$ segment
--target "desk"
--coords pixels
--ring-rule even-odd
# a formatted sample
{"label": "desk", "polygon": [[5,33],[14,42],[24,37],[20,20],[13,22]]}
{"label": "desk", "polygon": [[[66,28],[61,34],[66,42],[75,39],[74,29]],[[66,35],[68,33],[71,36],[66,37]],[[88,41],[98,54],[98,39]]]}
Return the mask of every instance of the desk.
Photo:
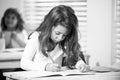
{"label": "desk", "polygon": [[22,55],[23,49],[7,49],[4,51],[0,51],[0,69],[9,69],[20,68],[20,60]]}
{"label": "desk", "polygon": [[33,75],[36,75],[37,72],[37,74],[38,75],[37,71],[36,73],[34,70],[31,74],[31,72],[27,72],[27,75],[25,71],[21,72],[22,71],[18,72],[10,72],[2,74],[6,77],[6,80],[120,80],[120,72],[108,72],[102,73],[92,72],[90,72],[94,74],[86,75],[80,75],[66,76],[57,76],[43,77],[33,77]]}
{"label": "desk", "polygon": [[[15,48],[11,49],[7,49],[4,51],[0,51],[0,69],[9,69],[20,68],[20,61],[22,54],[22,53],[24,49],[22,48]],[[91,57],[87,54],[83,54],[85,55],[85,59],[87,63],[88,65],[89,63],[89,57]]]}

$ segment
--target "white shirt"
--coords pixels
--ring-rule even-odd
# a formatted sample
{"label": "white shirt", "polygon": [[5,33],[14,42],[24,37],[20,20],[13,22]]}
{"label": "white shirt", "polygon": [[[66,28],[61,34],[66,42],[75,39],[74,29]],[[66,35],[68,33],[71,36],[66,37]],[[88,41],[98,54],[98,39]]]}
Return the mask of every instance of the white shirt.
{"label": "white shirt", "polygon": [[[53,61],[55,62],[60,65],[62,64],[63,53],[62,49],[59,48],[57,44],[56,48],[57,46],[58,48],[52,53],[50,53],[50,57],[48,57],[44,56],[40,50],[40,46],[39,39],[38,40],[39,33],[38,32],[34,32],[31,36],[27,43],[26,47],[25,48],[21,61],[21,67],[26,70],[36,70],[45,71],[46,64],[51,63],[53,63]],[[78,63],[77,61],[76,68],[80,65],[78,64],[84,63],[81,59]],[[52,62],[51,57],[53,60]]]}

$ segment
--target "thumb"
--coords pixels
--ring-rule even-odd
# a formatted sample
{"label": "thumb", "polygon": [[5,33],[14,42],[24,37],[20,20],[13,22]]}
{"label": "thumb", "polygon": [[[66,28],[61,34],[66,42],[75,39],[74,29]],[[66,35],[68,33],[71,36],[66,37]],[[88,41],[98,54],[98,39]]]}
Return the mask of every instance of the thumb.
{"label": "thumb", "polygon": [[59,65],[55,63],[54,62],[54,66],[58,67],[59,69],[60,67],[60,65]]}

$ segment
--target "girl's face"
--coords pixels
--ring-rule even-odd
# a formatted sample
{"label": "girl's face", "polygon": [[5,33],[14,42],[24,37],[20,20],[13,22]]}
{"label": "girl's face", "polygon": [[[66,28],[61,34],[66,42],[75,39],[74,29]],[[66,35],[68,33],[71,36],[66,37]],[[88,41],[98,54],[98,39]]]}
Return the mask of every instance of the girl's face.
{"label": "girl's face", "polygon": [[18,20],[17,21],[17,16],[16,15],[11,13],[12,14],[8,14],[5,18],[5,25],[10,29],[12,29],[16,27]]}
{"label": "girl's face", "polygon": [[52,28],[51,39],[56,43],[60,42],[60,41],[64,40],[67,34],[67,30],[64,26],[58,25]]}

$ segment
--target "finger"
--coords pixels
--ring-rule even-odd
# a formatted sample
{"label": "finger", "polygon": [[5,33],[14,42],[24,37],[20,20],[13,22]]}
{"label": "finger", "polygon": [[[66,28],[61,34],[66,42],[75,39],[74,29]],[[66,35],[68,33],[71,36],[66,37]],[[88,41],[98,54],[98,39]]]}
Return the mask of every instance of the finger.
{"label": "finger", "polygon": [[82,73],[84,67],[81,65],[80,67],[79,65],[79,69]]}
{"label": "finger", "polygon": [[57,64],[53,64],[53,71],[60,71],[61,69],[61,67]]}
{"label": "finger", "polygon": [[61,71],[65,71],[69,69],[66,67],[61,67]]}
{"label": "finger", "polygon": [[54,66],[58,68],[61,68],[61,66],[55,63],[54,62]]}
{"label": "finger", "polygon": [[81,71],[84,72],[86,72],[86,68],[87,67],[83,66]]}
{"label": "finger", "polygon": [[86,65],[85,64],[83,72],[87,72],[90,71],[90,66]]}
{"label": "finger", "polygon": [[54,67],[52,70],[53,72],[57,72],[60,71],[60,68]]}
{"label": "finger", "polygon": [[81,65],[79,69],[81,72],[87,72],[88,68],[88,66],[86,65]]}
{"label": "finger", "polygon": [[90,71],[90,66],[87,66],[87,71]]}

